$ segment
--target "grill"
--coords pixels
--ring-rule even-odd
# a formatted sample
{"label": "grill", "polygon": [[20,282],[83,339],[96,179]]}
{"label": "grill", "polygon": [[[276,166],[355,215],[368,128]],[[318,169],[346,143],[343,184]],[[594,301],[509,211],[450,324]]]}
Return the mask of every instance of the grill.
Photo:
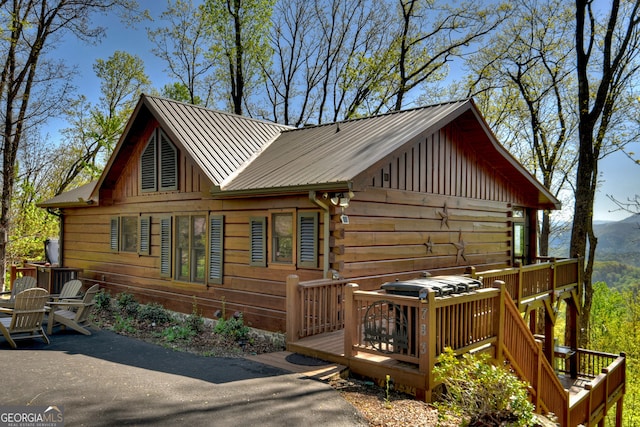
{"label": "grill", "polygon": [[463,276],[434,276],[432,277],[427,277],[402,281],[397,281],[384,283],[380,288],[388,293],[394,295],[417,297],[425,300],[428,290],[432,290],[436,292],[436,296],[440,297],[450,295],[461,294],[481,288],[481,281]]}

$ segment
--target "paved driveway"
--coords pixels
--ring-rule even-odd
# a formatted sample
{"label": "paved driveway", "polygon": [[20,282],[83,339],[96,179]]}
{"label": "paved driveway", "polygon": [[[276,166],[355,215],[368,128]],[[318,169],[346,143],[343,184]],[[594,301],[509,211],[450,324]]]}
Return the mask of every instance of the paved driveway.
{"label": "paved driveway", "polygon": [[367,426],[366,421],[327,384],[246,359],[202,357],[174,351],[105,331],[96,331],[89,337],[70,332],[58,332],[53,335],[49,347],[38,340],[18,342],[19,350],[12,350],[0,334],[0,369],[2,373],[2,386],[0,390],[0,405],[63,406],[65,426],[151,425],[229,426]]}

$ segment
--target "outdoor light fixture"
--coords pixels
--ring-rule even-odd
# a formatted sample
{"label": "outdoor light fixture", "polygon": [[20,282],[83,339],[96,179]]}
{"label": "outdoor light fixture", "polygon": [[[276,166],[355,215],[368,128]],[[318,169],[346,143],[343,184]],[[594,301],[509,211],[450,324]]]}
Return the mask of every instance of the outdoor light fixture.
{"label": "outdoor light fixture", "polygon": [[348,207],[349,205],[350,198],[348,194],[346,195],[343,193],[334,193],[330,199],[330,202],[335,206],[339,206],[343,208]]}

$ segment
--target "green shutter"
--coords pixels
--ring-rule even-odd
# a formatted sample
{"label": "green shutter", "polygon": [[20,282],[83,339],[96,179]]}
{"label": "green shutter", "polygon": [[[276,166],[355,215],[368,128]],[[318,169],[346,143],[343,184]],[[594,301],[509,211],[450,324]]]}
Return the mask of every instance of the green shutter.
{"label": "green shutter", "polygon": [[266,267],[266,217],[250,217],[250,265]]}
{"label": "green shutter", "polygon": [[138,253],[141,255],[150,255],[151,237],[150,229],[151,229],[151,216],[141,216],[139,220],[139,246],[138,244],[139,249]]}
{"label": "green shutter", "polygon": [[156,141],[155,130],[147,144],[140,158],[140,182],[142,192],[148,192],[157,191],[157,172]]}
{"label": "green shutter", "polygon": [[177,150],[175,147],[164,133],[160,131],[160,190],[177,190],[178,172],[178,161]]}
{"label": "green shutter", "polygon": [[172,235],[172,221],[170,217],[160,219],[160,273],[161,277],[171,277],[171,257]]}
{"label": "green shutter", "polygon": [[224,227],[224,216],[211,216],[209,219],[209,281],[211,283],[221,284],[223,280],[223,249]]}
{"label": "green shutter", "polygon": [[313,268],[317,268],[318,264],[318,212],[310,212],[308,213],[302,213],[298,214],[298,225],[297,262],[299,267]]}
{"label": "green shutter", "polygon": [[111,217],[110,222],[110,250],[113,252],[119,252],[119,228],[120,223],[119,221],[120,217]]}

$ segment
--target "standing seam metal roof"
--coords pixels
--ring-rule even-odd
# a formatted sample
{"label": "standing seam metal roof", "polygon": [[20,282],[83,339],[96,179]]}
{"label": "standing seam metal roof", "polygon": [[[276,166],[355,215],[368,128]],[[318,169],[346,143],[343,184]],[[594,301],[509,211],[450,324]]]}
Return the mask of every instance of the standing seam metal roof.
{"label": "standing seam metal roof", "polygon": [[233,173],[256,152],[279,136],[281,132],[291,127],[230,114],[157,97],[143,96],[143,99],[172,141],[179,144],[200,167],[214,185],[220,185],[227,177]]}
{"label": "standing seam metal roof", "polygon": [[443,119],[451,120],[458,113],[466,111],[470,101],[466,100],[433,106],[396,112],[383,115],[312,127],[285,131],[239,172],[222,183],[221,187],[222,191],[239,191],[265,188],[286,187],[345,182],[350,180],[415,137],[440,125]]}

